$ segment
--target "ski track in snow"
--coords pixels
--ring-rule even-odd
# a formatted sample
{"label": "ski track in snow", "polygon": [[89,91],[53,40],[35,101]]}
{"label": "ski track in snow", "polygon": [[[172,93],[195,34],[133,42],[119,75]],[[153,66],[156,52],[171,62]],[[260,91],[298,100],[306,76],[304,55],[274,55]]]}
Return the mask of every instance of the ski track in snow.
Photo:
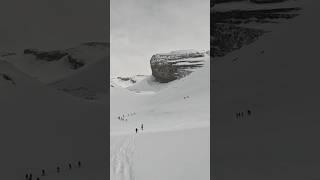
{"label": "ski track in snow", "polygon": [[114,154],[111,158],[111,179],[116,180],[135,180],[135,176],[133,166],[133,156],[135,148],[135,138],[136,134],[132,135],[125,136],[122,142],[118,147],[115,147],[115,151]]}

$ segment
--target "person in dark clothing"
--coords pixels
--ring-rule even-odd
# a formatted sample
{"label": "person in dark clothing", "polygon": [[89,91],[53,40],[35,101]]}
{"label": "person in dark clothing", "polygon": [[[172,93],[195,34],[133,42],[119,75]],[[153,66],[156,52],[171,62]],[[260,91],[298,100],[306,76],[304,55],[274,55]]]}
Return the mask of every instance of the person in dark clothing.
{"label": "person in dark clothing", "polygon": [[40,178],[38,176],[36,180],[40,180]]}
{"label": "person in dark clothing", "polygon": [[81,167],[81,163],[82,162],[78,161],[78,167]]}
{"label": "person in dark clothing", "polygon": [[27,174],[26,173],[25,178],[28,179],[29,175]]}
{"label": "person in dark clothing", "polygon": [[68,166],[71,171],[72,167],[71,163],[68,164],[68,165]]}
{"label": "person in dark clothing", "polygon": [[143,126],[144,127],[142,123],[141,125],[141,130],[143,130]]}
{"label": "person in dark clothing", "polygon": [[136,130],[135,128],[137,134],[138,130],[136,127]]}
{"label": "person in dark clothing", "polygon": [[61,172],[60,171],[60,167],[58,165],[57,167],[57,173]]}
{"label": "person in dark clothing", "polygon": [[241,112],[238,112],[237,115],[237,119],[241,118]]}
{"label": "person in dark clothing", "polygon": [[29,179],[30,180],[32,180],[32,174],[30,172]]}
{"label": "person in dark clothing", "polygon": [[247,110],[248,115],[250,116],[251,114],[251,110]]}
{"label": "person in dark clothing", "polygon": [[42,171],[41,175],[44,176],[45,176],[45,170],[43,168]]}

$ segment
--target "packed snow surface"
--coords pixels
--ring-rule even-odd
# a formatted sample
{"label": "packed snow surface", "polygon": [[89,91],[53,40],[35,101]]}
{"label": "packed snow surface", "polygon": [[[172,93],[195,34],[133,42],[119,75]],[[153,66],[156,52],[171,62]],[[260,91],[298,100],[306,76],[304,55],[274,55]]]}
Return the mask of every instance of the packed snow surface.
{"label": "packed snow surface", "polygon": [[[112,180],[126,180],[137,179],[141,180],[158,179],[176,180],[177,179],[209,179],[210,175],[210,112],[210,63],[208,56],[204,67],[199,69],[187,77],[168,83],[160,83],[154,82],[152,76],[147,77],[138,83],[126,88],[114,85],[110,88],[111,98],[111,133],[110,171]],[[138,133],[135,132],[135,128],[138,128]],[[141,124],[145,126],[141,130]]]}

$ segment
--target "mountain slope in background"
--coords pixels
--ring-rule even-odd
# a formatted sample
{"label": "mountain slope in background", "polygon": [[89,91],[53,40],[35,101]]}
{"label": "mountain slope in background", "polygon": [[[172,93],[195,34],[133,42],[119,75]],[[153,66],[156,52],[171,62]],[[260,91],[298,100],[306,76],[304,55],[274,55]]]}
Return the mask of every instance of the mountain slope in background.
{"label": "mountain slope in background", "polygon": [[47,51],[43,51],[35,49],[26,49],[23,53],[5,56],[5,60],[9,62],[22,71],[44,83],[52,83],[56,81],[69,76],[77,71],[82,69],[103,59],[107,59],[107,53],[106,49],[109,45],[106,43],[91,42],[82,44],[76,47],[63,50]]}
{"label": "mountain slope in background", "polygon": [[[0,112],[1,116],[0,137],[1,142],[0,157],[0,173],[2,179],[25,179],[25,173],[32,173],[34,178],[41,176],[41,169],[45,169],[47,173],[46,179],[105,179],[105,158],[106,146],[105,141],[106,121],[107,117],[105,109],[107,103],[98,103],[88,102],[69,96],[62,92],[57,91],[23,73],[7,62],[0,61],[0,85],[1,89],[0,100]],[[72,163],[74,167],[78,161],[82,161],[84,167],[70,170],[66,168],[68,163]],[[61,173],[57,175],[56,170],[57,165],[61,167]]]}
{"label": "mountain slope in background", "polygon": [[22,54],[6,53],[3,57],[4,61],[8,62],[21,71],[33,78],[58,90],[60,90],[76,97],[89,100],[105,100],[107,89],[107,67],[108,63],[107,52],[108,43],[91,42],[82,44],[76,47],[63,50],[48,51],[44,51],[32,49],[26,49]]}

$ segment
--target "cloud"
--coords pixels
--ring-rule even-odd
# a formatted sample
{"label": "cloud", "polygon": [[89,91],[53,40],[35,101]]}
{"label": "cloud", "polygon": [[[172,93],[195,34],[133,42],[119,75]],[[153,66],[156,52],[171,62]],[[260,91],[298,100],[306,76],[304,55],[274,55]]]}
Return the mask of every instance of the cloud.
{"label": "cloud", "polygon": [[181,49],[209,49],[210,19],[210,9],[209,0],[157,0],[111,0],[111,25],[111,32],[110,37],[111,46],[110,50],[111,54],[111,73],[119,75],[150,74],[149,60],[153,54],[163,52]]}

